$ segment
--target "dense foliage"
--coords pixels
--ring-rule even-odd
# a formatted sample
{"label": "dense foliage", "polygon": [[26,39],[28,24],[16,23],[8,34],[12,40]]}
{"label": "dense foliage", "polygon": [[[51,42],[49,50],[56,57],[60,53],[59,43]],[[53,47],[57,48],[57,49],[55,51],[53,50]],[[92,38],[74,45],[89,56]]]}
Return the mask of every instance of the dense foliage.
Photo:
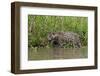
{"label": "dense foliage", "polygon": [[46,40],[48,32],[58,32],[62,31],[60,32],[65,32],[69,31],[77,33],[80,35],[81,39],[82,46],[87,46],[88,32],[88,19],[87,17],[83,17],[67,16],[50,16],[34,15],[28,15],[28,46],[29,48],[36,47],[41,47],[41,45],[45,45],[43,46],[48,47],[49,44],[48,43],[47,38]]}

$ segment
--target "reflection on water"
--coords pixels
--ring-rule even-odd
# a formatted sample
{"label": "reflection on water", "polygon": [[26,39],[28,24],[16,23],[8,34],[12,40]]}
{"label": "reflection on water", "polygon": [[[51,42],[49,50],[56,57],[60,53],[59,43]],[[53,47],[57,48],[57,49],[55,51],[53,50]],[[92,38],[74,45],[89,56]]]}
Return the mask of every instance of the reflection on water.
{"label": "reflection on water", "polygon": [[87,58],[88,52],[86,47],[81,47],[83,48],[73,48],[75,49],[71,48],[39,48],[35,49],[37,48],[32,49],[31,48],[28,52],[28,60],[45,60],[58,59],[74,59],[83,58]]}

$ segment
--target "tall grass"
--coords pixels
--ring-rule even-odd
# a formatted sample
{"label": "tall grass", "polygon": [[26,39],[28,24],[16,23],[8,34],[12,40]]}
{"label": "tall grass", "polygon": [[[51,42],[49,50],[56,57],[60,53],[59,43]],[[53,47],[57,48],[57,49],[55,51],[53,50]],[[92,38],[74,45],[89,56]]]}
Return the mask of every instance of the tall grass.
{"label": "tall grass", "polygon": [[58,32],[62,31],[60,32],[65,32],[69,31],[77,33],[80,35],[81,39],[82,46],[87,46],[87,41],[88,37],[87,33],[88,35],[88,19],[87,17],[83,17],[67,16],[52,16],[36,15],[28,15],[28,44],[29,48],[33,47],[37,47],[43,45],[46,47],[47,45],[47,41],[46,39],[48,32]]}

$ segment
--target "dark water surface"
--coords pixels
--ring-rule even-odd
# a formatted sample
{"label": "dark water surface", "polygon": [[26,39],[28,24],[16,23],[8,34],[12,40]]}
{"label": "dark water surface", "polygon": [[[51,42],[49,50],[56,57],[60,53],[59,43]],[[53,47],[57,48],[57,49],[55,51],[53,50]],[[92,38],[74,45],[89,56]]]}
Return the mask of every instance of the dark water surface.
{"label": "dark water surface", "polygon": [[73,59],[86,58],[88,57],[88,52],[87,47],[84,47],[80,48],[34,48],[29,50],[28,53],[28,60],[48,60],[61,59]]}

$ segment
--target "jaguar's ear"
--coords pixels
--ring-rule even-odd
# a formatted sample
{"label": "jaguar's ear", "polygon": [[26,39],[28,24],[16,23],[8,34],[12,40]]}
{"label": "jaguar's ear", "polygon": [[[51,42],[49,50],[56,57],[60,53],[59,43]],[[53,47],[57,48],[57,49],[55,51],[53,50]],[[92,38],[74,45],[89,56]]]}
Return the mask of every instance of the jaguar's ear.
{"label": "jaguar's ear", "polygon": [[54,34],[56,33],[52,32],[53,35],[56,35]]}

